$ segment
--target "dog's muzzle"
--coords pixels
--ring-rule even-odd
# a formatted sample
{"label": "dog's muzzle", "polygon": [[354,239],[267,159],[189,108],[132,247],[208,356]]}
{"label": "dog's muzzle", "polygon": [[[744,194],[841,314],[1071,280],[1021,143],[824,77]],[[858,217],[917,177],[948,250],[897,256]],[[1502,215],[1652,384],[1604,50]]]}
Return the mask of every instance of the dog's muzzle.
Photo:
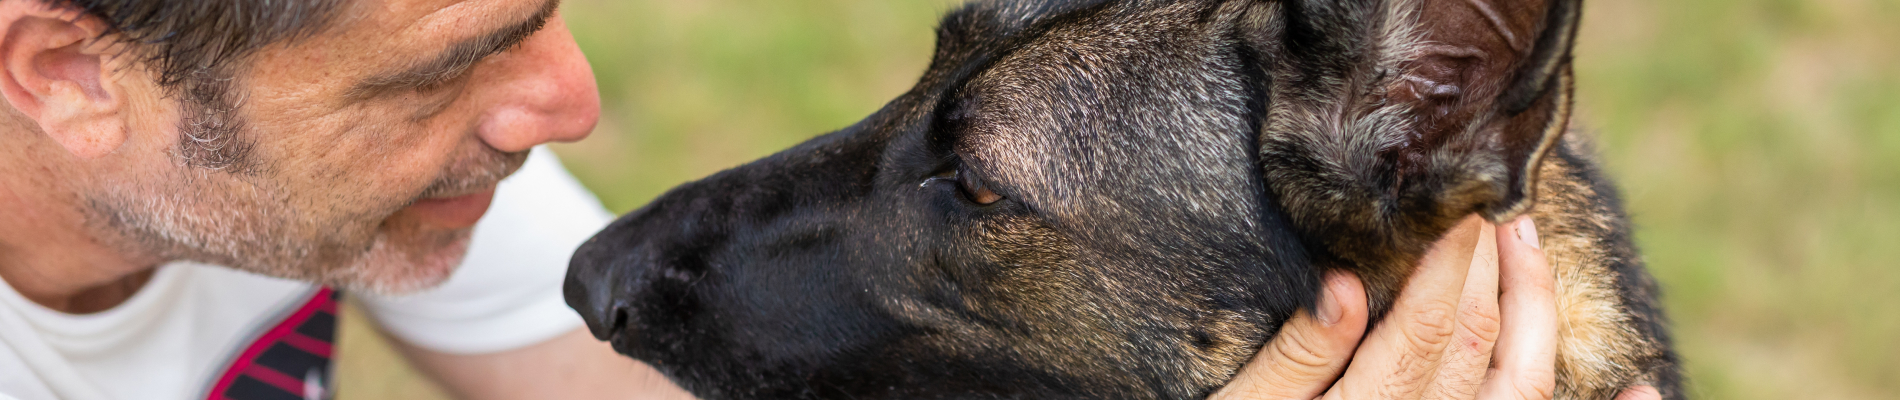
{"label": "dog's muzzle", "polygon": [[612,250],[610,246],[602,246],[603,234],[590,240],[579,249],[571,260],[564,286],[564,296],[568,305],[580,314],[593,336],[600,340],[612,342],[627,325],[631,316],[628,302],[618,293],[618,289],[625,288],[623,268],[614,268],[616,259],[624,259],[626,254]]}
{"label": "dog's muzzle", "polygon": [[613,343],[622,352],[632,351],[631,343],[652,338],[654,324],[675,328],[693,314],[692,288],[710,267],[700,256],[716,238],[686,227],[717,225],[704,223],[711,213],[703,208],[654,206],[635,211],[615,221],[578,248],[571,259],[564,286],[564,296],[569,306],[578,312],[595,338]]}

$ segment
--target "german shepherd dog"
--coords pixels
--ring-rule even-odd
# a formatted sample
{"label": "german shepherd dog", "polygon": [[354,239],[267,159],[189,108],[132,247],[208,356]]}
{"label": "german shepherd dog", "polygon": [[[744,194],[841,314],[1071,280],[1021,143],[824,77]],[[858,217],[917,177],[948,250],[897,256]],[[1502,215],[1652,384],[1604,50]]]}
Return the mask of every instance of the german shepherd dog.
{"label": "german shepherd dog", "polygon": [[1426,249],[1463,217],[1474,213],[1502,222],[1528,212],[1536,220],[1559,283],[1558,398],[1607,399],[1629,385],[1653,384],[1668,398],[1681,398],[1679,372],[1651,279],[1634,249],[1624,211],[1584,144],[1568,131],[1572,88],[1569,60],[1581,0],[1025,0],[975,2],[950,13],[941,22],[933,61],[916,86],[861,122],[773,155],[674,189],[598,233],[574,255],[564,290],[593,333],[622,353],[644,360],[704,399],[1185,399],[1206,397],[1227,382],[1297,310],[1315,305],[1326,270],[1349,270],[1365,281],[1375,319],[1384,313]]}

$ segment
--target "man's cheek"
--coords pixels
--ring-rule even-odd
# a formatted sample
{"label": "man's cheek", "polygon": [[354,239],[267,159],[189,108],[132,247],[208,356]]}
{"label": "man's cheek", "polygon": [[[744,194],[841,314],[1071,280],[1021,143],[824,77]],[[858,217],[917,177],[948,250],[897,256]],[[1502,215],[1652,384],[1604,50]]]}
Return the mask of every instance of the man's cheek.
{"label": "man's cheek", "polygon": [[273,121],[269,127],[297,127],[283,132],[297,132],[283,137],[270,151],[281,160],[280,170],[302,176],[298,184],[347,191],[346,195],[376,198],[413,196],[418,189],[427,185],[437,170],[451,158],[452,140],[434,138],[423,126],[389,117],[395,111],[382,107],[354,107],[311,118],[317,123],[296,125],[293,121]]}

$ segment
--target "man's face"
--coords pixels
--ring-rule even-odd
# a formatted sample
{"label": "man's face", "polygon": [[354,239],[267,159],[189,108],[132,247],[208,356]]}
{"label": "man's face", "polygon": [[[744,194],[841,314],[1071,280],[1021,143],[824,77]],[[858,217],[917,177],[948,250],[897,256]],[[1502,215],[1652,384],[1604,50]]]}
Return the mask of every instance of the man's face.
{"label": "man's face", "polygon": [[[134,135],[143,137],[120,174],[101,174],[86,201],[100,228],[111,231],[120,246],[167,259],[187,259],[218,263],[264,274],[395,294],[433,285],[445,279],[464,254],[472,225],[486,210],[496,183],[518,167],[532,146],[549,141],[581,140],[597,122],[599,103],[591,71],[550,0],[357,0],[348,2],[331,27],[312,37],[268,47],[236,72],[230,105],[210,105],[212,117],[183,118],[194,111],[150,84],[128,84]],[[243,162],[221,170],[191,163],[190,141],[207,121],[238,124],[235,141],[210,141],[215,147],[238,143],[248,146]],[[149,75],[127,74],[125,79],[150,79]]]}

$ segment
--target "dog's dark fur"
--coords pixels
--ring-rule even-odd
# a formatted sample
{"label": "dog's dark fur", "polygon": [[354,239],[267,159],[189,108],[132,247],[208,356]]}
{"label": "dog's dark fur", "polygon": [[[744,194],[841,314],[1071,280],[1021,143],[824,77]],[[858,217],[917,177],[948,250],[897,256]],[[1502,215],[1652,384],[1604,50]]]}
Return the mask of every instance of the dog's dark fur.
{"label": "dog's dark fur", "polygon": [[1613,190],[1576,138],[1564,139],[1570,106],[1569,49],[1576,28],[1577,2],[1466,0],[1047,0],[973,3],[943,19],[935,60],[916,87],[862,122],[753,163],[680,187],[606,228],[576,254],[567,284],[568,301],[618,350],[651,363],[706,399],[827,398],[1175,399],[1204,397],[1225,384],[1295,310],[1314,304],[1322,271],[1346,268],[1365,279],[1375,312],[1382,315],[1426,248],[1462,217],[1475,212],[1500,221],[1528,211],[1536,219],[1559,282],[1559,398],[1609,398],[1628,385],[1654,384],[1669,398],[1681,397],[1678,372],[1650,279],[1643,270]]}

